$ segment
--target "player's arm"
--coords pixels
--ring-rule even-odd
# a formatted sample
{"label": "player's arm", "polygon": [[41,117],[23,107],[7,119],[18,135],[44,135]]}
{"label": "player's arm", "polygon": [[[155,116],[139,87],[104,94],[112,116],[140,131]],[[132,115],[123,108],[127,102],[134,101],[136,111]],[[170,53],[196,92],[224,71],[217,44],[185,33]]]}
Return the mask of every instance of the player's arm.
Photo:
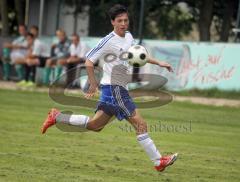
{"label": "player's arm", "polygon": [[30,59],[34,59],[38,58],[38,57],[34,51],[33,49],[32,51],[31,47],[28,51],[27,58]]}
{"label": "player's arm", "polygon": [[148,63],[157,65],[161,67],[165,67],[169,72],[173,72],[173,68],[172,67],[169,63],[162,61],[160,61],[151,57],[148,57]]}
{"label": "player's arm", "polygon": [[4,43],[4,45],[2,45],[6,48],[13,49],[24,49],[27,47],[20,45],[9,43]]}
{"label": "player's arm", "polygon": [[31,53],[27,55],[27,58],[31,59],[35,59],[39,57],[35,55],[34,55]]}
{"label": "player's arm", "polygon": [[28,47],[27,46],[19,45],[12,44],[12,49],[27,49]]}
{"label": "player's arm", "polygon": [[88,76],[88,80],[90,85],[89,89],[86,95],[85,96],[86,98],[90,98],[90,97],[94,96],[94,95],[97,90],[98,85],[95,77],[94,70],[94,66],[93,62],[88,59],[87,59],[85,63],[86,68]]}
{"label": "player's arm", "polygon": [[79,62],[83,62],[86,60],[82,57],[75,56],[71,56],[67,59],[67,63],[72,63]]}

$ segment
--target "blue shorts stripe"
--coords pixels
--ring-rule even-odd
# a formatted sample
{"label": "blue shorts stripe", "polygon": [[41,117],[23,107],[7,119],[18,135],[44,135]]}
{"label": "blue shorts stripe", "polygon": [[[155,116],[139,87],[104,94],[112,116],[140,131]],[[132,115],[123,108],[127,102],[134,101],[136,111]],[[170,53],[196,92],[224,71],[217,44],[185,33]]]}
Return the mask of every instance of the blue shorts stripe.
{"label": "blue shorts stripe", "polygon": [[117,101],[120,106],[129,117],[130,115],[130,113],[129,112],[125,106],[123,102],[121,97],[120,92],[119,86],[117,86],[114,91],[115,91],[117,98],[116,96],[117,100]]}
{"label": "blue shorts stripe", "polygon": [[127,119],[133,114],[136,107],[128,93],[128,92],[124,87],[117,85],[101,85],[101,94],[99,102],[98,101],[96,112],[99,110],[103,110],[107,115],[111,116],[115,115],[119,121],[120,120]]}

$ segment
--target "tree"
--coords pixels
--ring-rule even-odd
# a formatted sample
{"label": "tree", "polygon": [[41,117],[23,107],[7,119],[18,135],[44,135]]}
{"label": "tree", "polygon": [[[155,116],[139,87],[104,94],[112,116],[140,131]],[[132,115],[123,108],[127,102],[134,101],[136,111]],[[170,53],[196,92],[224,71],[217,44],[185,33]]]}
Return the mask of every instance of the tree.
{"label": "tree", "polygon": [[8,11],[8,7],[7,0],[0,0],[1,15],[2,25],[2,30],[1,35],[4,36],[8,36],[9,32],[9,24]]}
{"label": "tree", "polygon": [[[238,0],[233,0],[229,1],[223,0],[204,0],[200,1],[192,0],[182,0],[187,3],[190,9],[190,11],[194,18],[196,22],[198,22],[199,35],[200,41],[206,41],[215,40],[224,41],[228,41],[232,27],[233,27],[236,20],[238,7]],[[216,39],[216,37],[212,37],[212,36],[216,36],[210,31],[211,24],[216,29],[218,38],[220,39]]]}
{"label": "tree", "polygon": [[122,4],[129,8],[130,8],[130,20],[131,22],[130,27],[131,31],[133,29],[135,35],[136,27],[135,29],[135,24],[131,24],[133,23],[133,16],[137,15],[132,13],[132,10],[135,10],[135,4],[137,4],[137,2],[133,0],[100,0],[102,1],[96,0],[91,0],[89,6],[90,4],[90,11],[89,16],[90,14],[89,27],[89,35],[92,36],[102,36],[111,31],[112,29],[112,27],[108,16],[108,12],[109,8],[115,4]]}
{"label": "tree", "polygon": [[[238,4],[238,0],[233,0],[229,1],[223,0],[204,0],[200,1],[196,0],[160,0],[156,1],[150,0],[145,0],[144,22],[143,33],[144,38],[158,38],[172,40],[172,39],[179,40],[184,36],[189,34],[192,30],[193,25],[198,25],[199,41],[206,41],[217,40],[218,36],[220,41],[228,41],[229,36],[235,20],[236,20],[236,15]],[[129,11],[130,25],[130,30],[135,37],[138,36],[140,5],[140,1],[132,0],[69,0],[68,3],[75,1],[79,6],[87,5],[90,7],[89,14],[89,36],[103,36],[112,30],[112,29],[107,12],[111,6],[117,3],[127,6]],[[217,31],[217,36],[215,36],[211,30],[213,26]],[[180,6],[181,2],[186,4],[185,9]],[[76,11],[81,11],[81,9],[76,8]]]}
{"label": "tree", "polygon": [[224,42],[228,41],[229,37],[233,27],[236,20],[238,7],[238,0],[227,1],[227,2],[223,0],[218,0],[220,1],[216,1],[214,5],[214,16],[216,17],[214,22],[215,26],[216,29],[219,35],[219,41],[224,41]]}
{"label": "tree", "polygon": [[212,22],[213,16],[213,8],[214,0],[202,0],[200,6],[199,13],[200,11],[198,24],[199,28],[199,33],[200,41],[209,41],[210,39],[210,27]]}
{"label": "tree", "polygon": [[24,18],[25,10],[24,12],[25,8],[25,0],[16,0],[14,1],[15,5],[16,16],[18,24],[24,24]]}
{"label": "tree", "polygon": [[144,37],[149,38],[162,38],[170,40],[175,39],[179,40],[184,35],[189,34],[192,29],[192,24],[194,20],[193,16],[187,10],[183,10],[179,5],[179,1],[170,0],[154,1],[148,0],[146,3],[145,22]]}
{"label": "tree", "polygon": [[[176,39],[180,39],[182,35],[188,34],[191,30],[192,18],[191,14],[181,11],[178,5],[177,1],[166,0],[158,1],[146,0],[145,5],[143,35],[146,38],[153,38]],[[138,36],[139,21],[140,9],[140,1],[130,0],[121,0],[123,1],[115,0],[92,0],[90,3],[90,10],[89,33],[90,36],[102,36],[112,30],[112,29],[107,13],[108,9],[113,5],[117,3],[123,4],[128,7],[129,12],[130,26],[129,28],[135,38]]]}

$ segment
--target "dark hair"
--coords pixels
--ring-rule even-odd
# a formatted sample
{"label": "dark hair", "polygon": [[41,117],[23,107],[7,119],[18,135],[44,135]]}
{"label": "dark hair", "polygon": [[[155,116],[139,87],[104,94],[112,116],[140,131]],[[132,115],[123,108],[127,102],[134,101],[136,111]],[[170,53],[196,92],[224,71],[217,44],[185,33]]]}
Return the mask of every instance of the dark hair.
{"label": "dark hair", "polygon": [[21,26],[25,28],[26,30],[27,28],[28,27],[24,24],[19,24],[18,27],[22,27]]}
{"label": "dark hair", "polygon": [[38,26],[34,25],[33,25],[29,28],[34,29],[38,31],[39,31],[39,30]]}
{"label": "dark hair", "polygon": [[113,20],[119,15],[123,13],[127,13],[128,15],[128,11],[126,7],[122,5],[118,4],[115,5],[109,9],[108,14],[111,20]]}
{"label": "dark hair", "polygon": [[33,39],[34,39],[34,35],[32,33],[28,32],[27,35],[28,36],[32,38]]}
{"label": "dark hair", "polygon": [[72,37],[77,37],[79,40],[80,36],[76,33],[74,33],[73,32]]}

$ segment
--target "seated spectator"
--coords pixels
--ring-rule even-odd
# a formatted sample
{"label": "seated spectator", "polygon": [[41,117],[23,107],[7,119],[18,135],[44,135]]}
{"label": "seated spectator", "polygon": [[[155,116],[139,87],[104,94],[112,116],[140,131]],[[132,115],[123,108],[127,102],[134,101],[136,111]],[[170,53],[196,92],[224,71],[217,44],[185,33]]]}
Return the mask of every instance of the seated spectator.
{"label": "seated spectator", "polygon": [[67,64],[82,63],[86,62],[85,61],[85,54],[87,53],[88,49],[86,45],[82,42],[81,43],[80,38],[78,34],[73,34],[72,37],[72,43],[70,47],[70,56],[67,60]]}
{"label": "seated spectator", "polygon": [[[24,65],[25,68],[26,63],[26,59],[31,55],[32,49],[32,43],[31,41],[29,45],[29,40],[28,42],[28,46],[27,55],[26,53],[25,57],[19,57],[19,58],[15,60],[15,65],[17,66]],[[38,27],[34,25],[32,27],[31,25],[30,32],[31,33],[34,35],[34,39],[36,39],[38,36]],[[20,86],[24,86],[26,83],[24,79],[17,84]]]}
{"label": "seated spectator", "polygon": [[68,57],[69,57],[69,48],[71,44],[70,40],[68,40],[68,39],[65,32],[62,30],[58,30],[56,33],[56,34],[58,38],[59,42],[54,45],[53,48],[51,58],[47,59],[45,67],[44,83],[47,84],[49,84],[49,79],[51,72],[51,68],[54,66],[56,66],[56,80],[59,80],[62,70],[63,66],[66,65]]}
{"label": "seated spectator", "polygon": [[26,63],[25,68],[26,69],[25,80],[26,86],[35,86],[35,80],[36,68],[37,66],[42,67],[44,67],[46,63],[46,61],[49,57],[49,53],[48,46],[46,45],[41,41],[37,38],[36,39],[32,33],[28,33],[27,36],[27,40],[29,45],[32,45],[32,50],[30,54],[28,56],[25,63]]}
{"label": "seated spectator", "polygon": [[86,45],[80,41],[80,38],[78,34],[73,34],[72,37],[72,43],[70,47],[70,56],[67,60],[67,85],[74,86],[70,84],[72,84],[76,77],[76,69],[72,69],[75,68],[76,68],[77,64],[81,63],[85,63],[85,54],[87,53],[88,49]]}
{"label": "seated spectator", "polygon": [[[12,43],[4,43],[3,47],[3,59],[4,75],[4,79],[8,80],[9,78],[10,67],[10,63],[13,64],[20,59],[26,58],[25,57],[27,53],[27,49],[28,49],[26,37],[27,33],[26,26],[24,25],[19,25],[18,30],[20,36],[13,41]],[[15,66],[17,74],[19,80],[22,80],[24,77],[24,69],[23,65],[16,64],[18,65]]]}

